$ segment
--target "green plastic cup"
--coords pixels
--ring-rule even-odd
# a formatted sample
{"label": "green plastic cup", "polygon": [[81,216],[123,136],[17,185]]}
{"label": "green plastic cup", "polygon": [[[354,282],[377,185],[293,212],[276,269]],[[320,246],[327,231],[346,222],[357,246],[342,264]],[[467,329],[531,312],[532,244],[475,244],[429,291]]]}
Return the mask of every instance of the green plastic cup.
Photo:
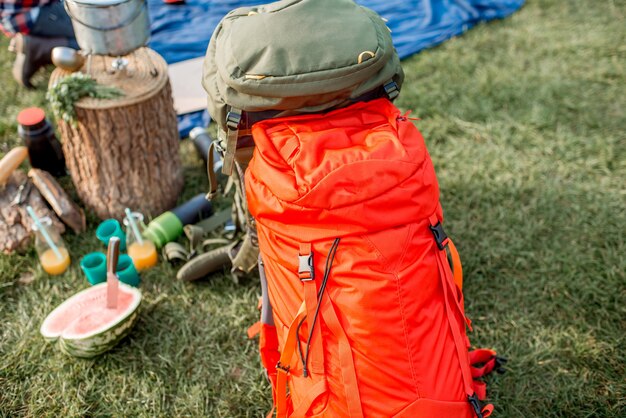
{"label": "green plastic cup", "polygon": [[118,260],[116,272],[118,279],[122,282],[127,284],[131,286],[137,287],[140,283],[140,277],[132,261],[131,257],[126,254],[120,254]]}
{"label": "green plastic cup", "polygon": [[101,252],[93,252],[85,255],[81,260],[80,265],[87,278],[88,281],[92,286],[106,281],[107,276],[106,261],[106,255]]}
{"label": "green plastic cup", "polygon": [[110,239],[115,236],[120,239],[120,250],[125,252],[126,248],[126,235],[123,231],[119,222],[115,219],[107,219],[101,223],[97,228],[96,233],[97,238],[107,247]]}

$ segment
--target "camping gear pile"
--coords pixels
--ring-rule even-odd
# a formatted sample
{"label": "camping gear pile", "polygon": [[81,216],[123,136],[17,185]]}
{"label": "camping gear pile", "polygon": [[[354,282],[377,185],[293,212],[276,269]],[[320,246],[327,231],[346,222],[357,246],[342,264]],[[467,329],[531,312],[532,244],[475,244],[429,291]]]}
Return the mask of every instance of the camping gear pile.
{"label": "camping gear pile", "polygon": [[[235,190],[233,206],[210,217],[214,208],[202,195],[171,211],[183,186],[175,119],[164,61],[151,50],[141,49],[146,59],[135,53],[147,40],[144,1],[118,0],[97,3],[102,10],[114,10],[118,24],[104,28],[87,13],[96,2],[71,0],[65,5],[82,32],[78,40],[89,56],[80,68],[102,85],[118,87],[124,96],[84,98],[70,105],[71,117],[59,120],[64,158],[80,197],[103,221],[96,236],[109,247],[108,256],[98,252],[85,255],[80,264],[92,288],[77,293],[52,312],[41,326],[41,334],[69,355],[90,358],[111,349],[133,327],[141,300],[139,271],[155,266],[161,246],[167,261],[184,260],[177,279],[190,282],[228,265],[235,281],[258,270],[262,286],[262,311],[259,329],[261,360],[271,383],[277,417],[448,416],[487,418],[494,408],[481,402],[487,397],[483,376],[503,364],[494,350],[472,350],[465,330],[472,326],[464,311],[462,266],[456,248],[444,230],[437,178],[423,139],[409,116],[393,106],[405,78],[386,23],[374,12],[349,0],[284,0],[266,5],[236,9],[224,17],[211,37],[202,80],[209,97],[209,112],[218,125],[218,138],[211,143],[205,132],[196,132],[193,139],[207,163],[211,199],[219,195],[216,166],[229,178],[225,191]],[[34,168],[29,176],[60,218],[78,233],[85,230],[85,216],[49,174]],[[70,263],[69,254],[53,225],[27,206],[41,245],[40,262],[50,274],[62,274]],[[0,165],[1,180],[6,179],[25,157],[19,149]],[[69,69],[57,68],[50,79],[51,88],[74,71],[71,57],[59,58]],[[23,124],[31,137],[55,143],[45,126]],[[225,238],[204,239],[230,219],[233,233]],[[146,226],[141,212],[130,212],[129,205],[151,216],[166,211]],[[190,241],[189,250],[174,242],[183,232]],[[117,220],[125,212],[125,234]],[[92,54],[103,54],[95,63]]]}
{"label": "camping gear pile", "polygon": [[[465,329],[472,326],[465,314],[460,258],[444,229],[436,175],[422,137],[409,118],[391,103],[399,94],[404,76],[385,23],[378,15],[347,0],[285,0],[263,6],[235,9],[222,20],[210,40],[202,82],[209,95],[209,112],[220,128],[214,146],[223,154],[223,174],[231,175],[237,188],[233,213],[243,214],[235,220],[243,235],[231,268],[235,276],[252,271],[256,254],[263,291],[260,331],[260,355],[270,381],[277,417],[447,416],[484,418],[490,415],[494,406],[482,404],[487,392],[481,377],[502,364],[493,350],[471,350]],[[216,196],[217,184],[213,177],[208,198]],[[209,178],[214,174],[208,150]]]}

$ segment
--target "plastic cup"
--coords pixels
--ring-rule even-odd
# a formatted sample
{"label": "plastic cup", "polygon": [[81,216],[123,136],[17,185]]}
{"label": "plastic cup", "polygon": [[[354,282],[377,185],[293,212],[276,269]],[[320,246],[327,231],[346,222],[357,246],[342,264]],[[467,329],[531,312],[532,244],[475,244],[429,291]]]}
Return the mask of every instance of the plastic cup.
{"label": "plastic cup", "polygon": [[85,255],[81,260],[80,265],[88,280],[91,285],[95,285],[106,281],[107,276],[106,261],[106,254],[99,252],[93,252]]}
{"label": "plastic cup", "polygon": [[126,235],[123,231],[120,224],[117,220],[113,219],[108,219],[100,223],[96,231],[97,238],[107,246],[111,237],[115,236],[120,239],[120,250],[125,252],[126,248]]}
{"label": "plastic cup", "polygon": [[131,257],[126,254],[120,254],[118,259],[118,263],[116,273],[120,281],[129,285],[136,287],[140,284],[140,278],[131,258]]}

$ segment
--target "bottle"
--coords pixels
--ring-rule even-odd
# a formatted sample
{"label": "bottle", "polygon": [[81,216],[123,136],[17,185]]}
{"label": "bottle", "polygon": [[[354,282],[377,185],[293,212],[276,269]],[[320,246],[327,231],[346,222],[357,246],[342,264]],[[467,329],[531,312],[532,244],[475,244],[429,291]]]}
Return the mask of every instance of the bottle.
{"label": "bottle", "polygon": [[[124,218],[123,223],[126,228],[126,242],[128,255],[132,260],[135,267],[138,271],[146,270],[156,265],[158,261],[158,257],[155,244],[151,241],[142,237],[142,235],[145,231],[146,227],[144,223],[144,219],[143,214],[136,212],[131,212],[137,231],[135,232],[128,217]],[[141,240],[140,242],[136,234],[138,234]]]}
{"label": "bottle", "polygon": [[195,196],[195,197],[170,211],[165,212],[154,219],[149,223],[143,235],[154,243],[159,249],[167,243],[175,240],[182,234],[184,225],[193,224],[212,215],[212,205],[206,198],[205,194],[202,193]]}
{"label": "bottle", "polygon": [[31,227],[35,234],[35,248],[44,271],[51,275],[59,275],[65,272],[69,266],[71,261],[69,253],[60,235],[52,226],[52,220],[48,217],[43,217],[40,220],[47,234],[56,247],[56,252],[49,244],[47,240],[36,224]]}
{"label": "bottle", "polygon": [[[193,143],[195,148],[199,155],[203,160],[206,165],[207,162],[209,149],[212,142],[215,140],[211,137],[207,128],[199,127],[195,127],[189,132],[189,137]],[[216,172],[221,169],[221,159],[217,150],[214,150],[214,159],[216,163],[214,167]],[[219,167],[216,166],[219,164]]]}
{"label": "bottle", "polygon": [[66,174],[65,161],[61,146],[49,122],[46,118],[43,110],[36,107],[23,109],[17,116],[18,128],[18,134],[28,149],[30,163],[33,168],[38,168],[49,172],[56,177],[62,176]]}

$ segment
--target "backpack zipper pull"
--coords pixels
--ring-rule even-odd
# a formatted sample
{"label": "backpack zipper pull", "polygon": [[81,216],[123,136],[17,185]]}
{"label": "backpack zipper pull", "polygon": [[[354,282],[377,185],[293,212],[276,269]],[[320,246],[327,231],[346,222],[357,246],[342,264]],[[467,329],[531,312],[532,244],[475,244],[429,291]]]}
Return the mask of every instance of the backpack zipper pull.
{"label": "backpack zipper pull", "polygon": [[412,110],[407,110],[404,115],[401,115],[397,117],[398,122],[399,121],[404,121],[411,120],[418,121],[422,119],[414,117],[409,117],[409,116],[412,112]]}

